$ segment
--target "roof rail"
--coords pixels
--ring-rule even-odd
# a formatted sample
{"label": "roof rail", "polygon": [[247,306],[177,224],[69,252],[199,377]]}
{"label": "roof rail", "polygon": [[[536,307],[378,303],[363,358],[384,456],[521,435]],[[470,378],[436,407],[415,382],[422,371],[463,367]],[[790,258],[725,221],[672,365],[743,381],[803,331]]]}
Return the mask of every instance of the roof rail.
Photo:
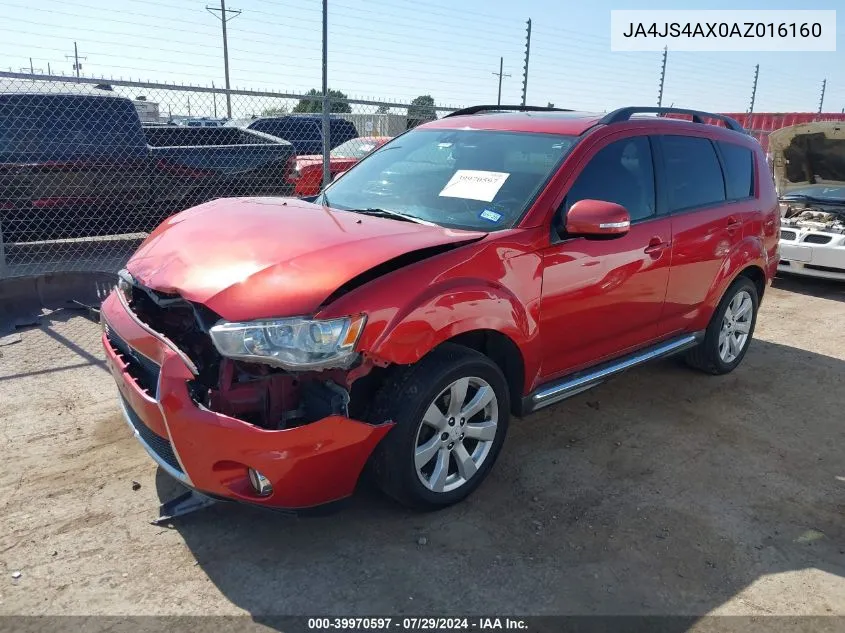
{"label": "roof rail", "polygon": [[633,115],[644,113],[667,114],[679,114],[691,116],[694,123],[705,123],[705,117],[722,121],[728,129],[739,132],[746,133],[741,124],[733,118],[719,114],[695,110],[667,107],[624,107],[613,111],[604,116],[599,122],[601,124],[611,124],[630,120]]}
{"label": "roof rail", "polygon": [[507,111],[516,111],[522,112],[545,111],[571,112],[571,109],[566,109],[550,107],[519,105],[476,105],[454,111],[447,114],[444,118],[453,116],[470,115],[484,112]]}

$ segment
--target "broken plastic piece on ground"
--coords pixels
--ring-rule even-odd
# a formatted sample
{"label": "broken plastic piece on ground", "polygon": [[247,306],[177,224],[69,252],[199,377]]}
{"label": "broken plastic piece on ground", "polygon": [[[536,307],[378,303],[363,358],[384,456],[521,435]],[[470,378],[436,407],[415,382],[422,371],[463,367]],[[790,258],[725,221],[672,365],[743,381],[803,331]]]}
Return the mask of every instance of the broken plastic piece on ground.
{"label": "broken plastic piece on ground", "polygon": [[207,507],[217,502],[213,499],[193,490],[187,490],[184,493],[162,504],[159,510],[159,517],[151,522],[154,525],[161,525],[166,523],[176,517],[183,516]]}

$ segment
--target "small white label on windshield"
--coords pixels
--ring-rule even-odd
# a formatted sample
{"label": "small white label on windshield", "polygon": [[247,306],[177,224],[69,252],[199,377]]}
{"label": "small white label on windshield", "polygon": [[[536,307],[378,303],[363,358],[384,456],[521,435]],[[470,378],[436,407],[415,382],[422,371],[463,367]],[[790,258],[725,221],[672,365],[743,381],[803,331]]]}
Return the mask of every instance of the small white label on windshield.
{"label": "small white label on windshield", "polygon": [[457,170],[439,194],[442,197],[451,197],[491,202],[510,174],[506,173],[475,170]]}

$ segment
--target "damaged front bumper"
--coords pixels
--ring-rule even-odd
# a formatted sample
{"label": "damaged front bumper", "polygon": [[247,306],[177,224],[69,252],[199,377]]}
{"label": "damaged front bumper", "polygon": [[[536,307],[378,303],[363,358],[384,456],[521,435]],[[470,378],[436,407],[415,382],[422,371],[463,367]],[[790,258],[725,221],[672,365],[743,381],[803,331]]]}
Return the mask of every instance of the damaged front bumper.
{"label": "damaged front bumper", "polygon": [[[377,444],[393,424],[372,425],[340,415],[331,415],[305,425],[281,430],[266,429],[203,407],[192,398],[188,384],[195,376],[194,364],[173,343],[141,322],[113,291],[102,305],[101,314],[106,361],[120,392],[120,403],[126,418],[137,439],[161,468],[185,485],[211,496],[282,509],[304,509],[340,500],[352,494],[364,465]],[[259,472],[272,484],[272,493],[261,495],[250,481],[249,468]]]}

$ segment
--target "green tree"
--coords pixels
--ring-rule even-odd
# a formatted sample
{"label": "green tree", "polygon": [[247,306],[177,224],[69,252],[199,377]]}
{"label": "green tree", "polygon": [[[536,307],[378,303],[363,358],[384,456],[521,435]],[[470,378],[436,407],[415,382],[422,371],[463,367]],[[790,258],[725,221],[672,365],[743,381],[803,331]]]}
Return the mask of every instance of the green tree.
{"label": "green tree", "polygon": [[407,110],[407,115],[408,119],[407,126],[407,130],[428,121],[436,120],[437,116],[433,97],[429,95],[422,95],[413,99]]}
{"label": "green tree", "polygon": [[281,116],[289,113],[289,108],[283,105],[282,106],[278,106],[264,109],[260,116],[267,117]]}
{"label": "green tree", "polygon": [[389,113],[390,109],[390,106],[386,104],[380,104],[377,108],[376,112],[374,113],[379,114],[385,114]]}
{"label": "green tree", "polygon": [[[322,91],[315,89],[311,89],[305,95],[319,97],[315,99],[301,99],[293,109],[293,113],[318,113],[322,112]],[[338,101],[348,99],[347,95],[340,91],[329,89],[329,96],[331,100],[330,112],[335,113],[351,113],[351,106],[345,101]]]}

